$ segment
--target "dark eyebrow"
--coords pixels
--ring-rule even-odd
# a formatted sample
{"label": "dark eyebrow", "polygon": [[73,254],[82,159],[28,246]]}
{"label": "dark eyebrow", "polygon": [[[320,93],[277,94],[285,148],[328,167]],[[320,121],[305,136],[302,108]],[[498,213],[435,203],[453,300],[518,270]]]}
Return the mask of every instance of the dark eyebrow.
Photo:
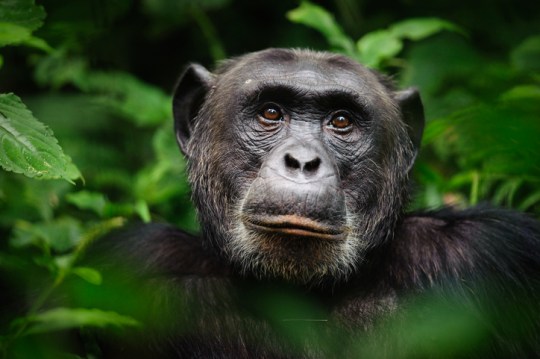
{"label": "dark eyebrow", "polygon": [[250,93],[247,98],[248,103],[257,103],[269,101],[274,101],[286,104],[298,101],[308,96],[307,92],[299,87],[293,85],[278,83],[271,83],[265,82],[260,84],[254,89]]}
{"label": "dark eyebrow", "polygon": [[359,109],[364,110],[365,102],[359,94],[346,88],[337,88],[330,85],[318,85],[316,91],[308,86],[304,85],[264,82],[253,89],[246,95],[246,103],[259,103],[269,101],[273,101],[285,104],[292,104],[304,101],[308,101],[326,108],[348,108],[352,110]]}

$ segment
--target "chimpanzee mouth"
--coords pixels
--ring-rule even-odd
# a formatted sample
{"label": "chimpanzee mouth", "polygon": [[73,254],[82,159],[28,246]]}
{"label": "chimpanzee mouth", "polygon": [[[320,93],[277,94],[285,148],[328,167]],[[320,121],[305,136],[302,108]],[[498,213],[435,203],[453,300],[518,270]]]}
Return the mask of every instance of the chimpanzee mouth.
{"label": "chimpanzee mouth", "polygon": [[313,238],[329,240],[343,240],[346,236],[346,230],[342,227],[335,227],[309,218],[296,215],[251,215],[244,217],[244,222],[248,227],[264,232],[283,235],[293,237],[298,237]]}

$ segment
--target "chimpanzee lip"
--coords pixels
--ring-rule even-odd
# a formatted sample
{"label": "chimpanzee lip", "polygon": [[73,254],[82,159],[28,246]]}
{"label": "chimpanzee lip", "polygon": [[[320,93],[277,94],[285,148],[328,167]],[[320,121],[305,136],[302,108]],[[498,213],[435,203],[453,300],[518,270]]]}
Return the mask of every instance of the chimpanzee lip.
{"label": "chimpanzee lip", "polygon": [[345,239],[345,228],[333,226],[305,217],[297,215],[251,215],[244,218],[245,224],[249,227],[265,232],[280,234],[296,237],[307,237],[334,240]]}

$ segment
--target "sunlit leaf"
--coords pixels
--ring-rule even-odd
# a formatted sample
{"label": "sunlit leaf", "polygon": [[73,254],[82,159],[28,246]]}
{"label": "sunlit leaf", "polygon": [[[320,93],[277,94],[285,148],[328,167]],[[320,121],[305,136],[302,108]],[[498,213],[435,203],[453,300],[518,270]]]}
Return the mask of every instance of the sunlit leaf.
{"label": "sunlit leaf", "polygon": [[518,209],[523,211],[527,210],[534,205],[540,203],[540,191],[536,191],[525,198],[522,203],[519,204]]}
{"label": "sunlit leaf", "polygon": [[360,54],[360,59],[365,65],[376,68],[380,67],[384,61],[395,57],[400,53],[403,48],[403,39],[418,41],[435,34],[443,30],[460,31],[457,26],[449,22],[435,18],[419,18],[417,19],[410,19],[394,24],[387,29],[374,31],[363,36],[357,43],[357,47]]}
{"label": "sunlit leaf", "polygon": [[46,15],[43,6],[36,6],[34,0],[2,0],[0,7],[0,23],[12,23],[26,28],[30,31],[33,31],[42,26],[44,19]]}
{"label": "sunlit leaf", "polygon": [[389,30],[394,36],[405,39],[416,41],[420,40],[444,30],[465,33],[458,26],[450,22],[437,18],[414,18],[402,21],[395,24],[390,27]]}
{"label": "sunlit leaf", "polygon": [[31,36],[31,30],[25,27],[16,24],[8,23],[4,23],[0,22],[0,46],[4,46],[6,45],[19,43],[25,40]]}
{"label": "sunlit leaf", "polygon": [[108,202],[103,194],[99,193],[92,192],[86,191],[80,191],[75,193],[71,193],[66,196],[67,201],[73,204],[81,209],[87,210],[91,210],[100,216],[103,216],[105,208]]}
{"label": "sunlit leaf", "polygon": [[527,100],[532,101],[540,101],[540,86],[532,85],[519,85],[509,90],[501,95],[501,100],[504,101]]}
{"label": "sunlit leaf", "polygon": [[145,200],[138,200],[135,204],[134,208],[135,212],[139,215],[143,222],[148,223],[151,221],[151,217],[148,205]]}
{"label": "sunlit leaf", "polygon": [[34,0],[3,0],[0,4],[0,46],[23,43],[30,46],[39,47],[46,50],[48,47],[44,41],[31,36],[32,32],[42,26],[46,14],[42,6],[36,6]]}
{"label": "sunlit leaf", "polygon": [[35,119],[31,113],[15,94],[0,94],[0,165],[6,170],[41,179],[61,178],[70,181],[80,177],[79,171],[72,163],[70,158],[64,154],[52,132],[47,126]]}
{"label": "sunlit leaf", "polygon": [[114,110],[127,119],[141,126],[155,125],[160,124],[168,120],[172,117],[172,110],[170,97],[157,87],[145,83],[133,76],[127,73],[117,72],[105,72],[93,71],[88,73],[82,78],[78,79],[75,83],[80,89],[86,92],[97,94],[100,101]]}
{"label": "sunlit leaf", "polygon": [[303,1],[298,8],[292,10],[287,13],[287,18],[291,21],[305,25],[315,29],[322,33],[330,44],[332,46],[350,55],[354,55],[354,45],[352,41],[344,32],[337,22],[333,15],[322,7],[317,5],[312,4],[306,1]]}
{"label": "sunlit leaf", "polygon": [[50,248],[60,252],[63,252],[74,247],[81,239],[82,230],[79,222],[73,218],[66,217],[50,222],[44,222],[32,223],[21,221],[17,223],[14,229],[14,236],[9,243],[15,247],[25,247],[31,245],[42,247]]}
{"label": "sunlit leaf", "polygon": [[58,51],[46,56],[42,56],[36,66],[34,71],[34,75],[37,83],[43,86],[50,86],[56,89],[68,84],[78,82],[84,76],[87,70],[88,72],[86,60],[76,57],[68,57],[62,51]]}
{"label": "sunlit leaf", "polygon": [[72,308],[55,308],[29,318],[32,324],[25,334],[31,334],[51,332],[60,330],[73,329],[81,327],[97,327],[102,328],[111,326],[122,327],[128,326],[132,327],[140,324],[133,318],[109,311],[104,311],[96,309]]}
{"label": "sunlit leaf", "polygon": [[357,46],[360,53],[360,59],[363,64],[370,67],[379,67],[383,60],[389,59],[397,55],[402,50],[403,44],[401,40],[389,31],[385,30],[381,30],[366,34],[357,42]]}
{"label": "sunlit leaf", "polygon": [[71,270],[71,271],[78,276],[83,279],[90,284],[99,285],[102,283],[102,277],[100,272],[92,268],[86,267],[76,267]]}
{"label": "sunlit leaf", "polygon": [[498,187],[493,196],[493,203],[500,205],[506,203],[509,205],[512,205],[515,194],[524,181],[522,178],[512,178],[505,182],[500,186]]}
{"label": "sunlit leaf", "polygon": [[540,35],[535,35],[537,36],[532,36],[526,39],[515,48],[511,54],[512,65],[516,68],[523,71],[540,71]]}

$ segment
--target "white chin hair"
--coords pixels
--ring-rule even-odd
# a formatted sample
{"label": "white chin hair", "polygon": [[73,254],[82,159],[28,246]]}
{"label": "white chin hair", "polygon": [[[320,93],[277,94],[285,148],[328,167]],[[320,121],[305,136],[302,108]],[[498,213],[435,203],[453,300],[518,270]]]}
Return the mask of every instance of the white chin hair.
{"label": "white chin hair", "polygon": [[241,221],[231,232],[226,245],[226,252],[234,262],[240,265],[244,272],[254,274],[259,277],[279,277],[292,282],[305,283],[316,283],[328,277],[338,280],[345,278],[354,270],[354,266],[362,262],[360,256],[363,252],[361,241],[358,236],[350,234],[344,240],[339,242],[315,239],[295,238],[282,238],[277,234],[266,234],[247,228]]}

